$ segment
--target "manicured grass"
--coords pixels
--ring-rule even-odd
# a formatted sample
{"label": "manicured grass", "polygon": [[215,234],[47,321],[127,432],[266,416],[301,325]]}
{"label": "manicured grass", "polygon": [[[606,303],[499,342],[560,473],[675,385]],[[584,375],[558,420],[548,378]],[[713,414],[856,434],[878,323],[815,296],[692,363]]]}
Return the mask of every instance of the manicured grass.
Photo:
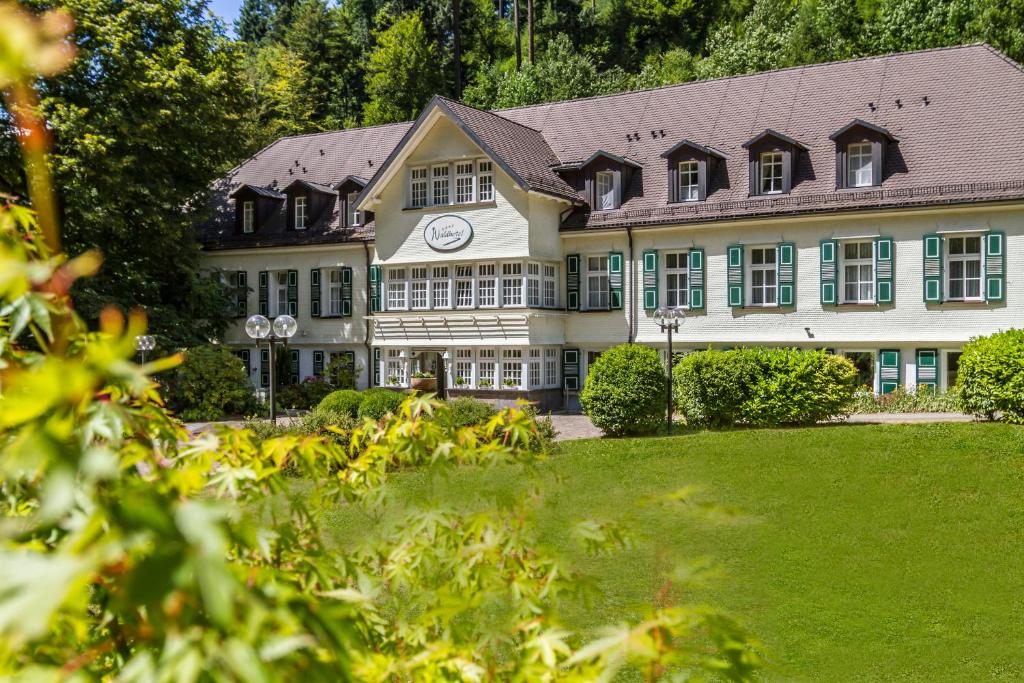
{"label": "manicured grass", "polygon": [[[597,583],[593,603],[570,606],[564,614],[574,628],[585,629],[631,617],[648,604],[672,558],[713,557],[723,572],[715,582],[684,599],[715,604],[738,616],[767,647],[771,663],[765,677],[770,680],[831,681],[967,681],[1024,679],[1024,429],[992,424],[945,424],[941,425],[855,426],[701,433],[671,438],[569,442],[541,468],[544,502],[540,520],[545,544],[570,554]],[[396,484],[398,499],[514,494],[527,485],[519,468],[464,469],[440,484],[417,471],[400,476]],[[595,559],[577,555],[569,531],[573,521],[593,517],[626,521],[634,530],[634,547],[623,554]],[[641,497],[670,492],[689,484],[701,486],[701,498],[744,511],[743,517],[724,521],[634,504]],[[367,532],[365,520],[340,512],[337,522],[339,540]]]}

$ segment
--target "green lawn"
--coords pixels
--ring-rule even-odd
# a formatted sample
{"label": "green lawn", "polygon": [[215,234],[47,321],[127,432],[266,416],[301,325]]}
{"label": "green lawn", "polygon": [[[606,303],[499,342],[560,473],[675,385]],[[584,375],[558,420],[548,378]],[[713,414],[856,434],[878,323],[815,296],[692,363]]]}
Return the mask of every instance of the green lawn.
{"label": "green lawn", "polygon": [[[990,423],[909,426],[842,426],[792,430],[751,430],[648,439],[569,442],[541,468],[545,504],[541,518],[544,542],[570,553],[569,526],[580,518],[628,519],[634,526],[634,548],[610,559],[576,558],[579,566],[598,581],[598,597],[592,604],[569,606],[564,616],[578,629],[620,621],[650,602],[659,574],[673,557],[713,556],[722,570],[721,578],[689,599],[711,602],[738,616],[769,649],[768,679],[812,681],[961,680],[1024,680],[1024,429]],[[416,472],[398,477],[398,497],[507,495],[525,486],[520,469],[478,470],[467,467],[442,484]],[[689,484],[700,485],[705,498],[746,513],[737,520],[717,521],[632,504],[640,497],[669,492]],[[364,533],[366,521],[341,512],[336,524],[340,539]]]}

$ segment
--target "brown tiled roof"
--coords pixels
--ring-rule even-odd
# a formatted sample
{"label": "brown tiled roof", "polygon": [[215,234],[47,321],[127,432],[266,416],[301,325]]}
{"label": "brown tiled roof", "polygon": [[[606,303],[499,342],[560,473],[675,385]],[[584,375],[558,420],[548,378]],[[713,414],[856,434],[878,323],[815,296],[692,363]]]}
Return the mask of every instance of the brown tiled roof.
{"label": "brown tiled roof", "polygon": [[[486,112],[443,98],[435,98],[532,189],[567,198],[581,199],[553,168],[586,160],[599,150],[639,163],[619,210],[590,213],[584,208],[567,217],[563,230],[695,222],[775,215],[1020,199],[1024,196],[1024,75],[1019,66],[986,45],[969,45],[801,67],[585,99]],[[368,176],[375,173],[413,124],[405,123],[279,140],[233,171],[218,187],[222,211],[227,209],[226,193],[242,182],[281,189],[303,168],[311,181],[329,185],[350,174]],[[889,145],[883,186],[853,191],[835,189],[835,143],[828,137],[856,120],[887,130],[896,141]],[[792,193],[770,198],[748,197],[748,153],[743,144],[768,129],[803,143]],[[684,139],[725,154],[705,202],[668,204],[667,163],[661,155]],[[226,228],[203,230],[203,240],[227,247],[234,223],[221,218]],[[318,235],[303,235],[301,239],[331,241],[357,238],[336,230],[336,222]],[[359,233],[364,238],[372,234],[372,224]]]}

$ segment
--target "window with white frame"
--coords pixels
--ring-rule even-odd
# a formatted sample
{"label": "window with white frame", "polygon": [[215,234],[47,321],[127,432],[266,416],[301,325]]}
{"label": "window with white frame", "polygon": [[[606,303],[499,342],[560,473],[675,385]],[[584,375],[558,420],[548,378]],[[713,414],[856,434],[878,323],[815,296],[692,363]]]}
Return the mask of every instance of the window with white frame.
{"label": "window with white frame", "polygon": [[474,163],[472,161],[456,162],[455,167],[455,203],[470,203],[475,201],[475,191],[476,177],[474,173]]}
{"label": "window with white frame", "polygon": [[602,171],[595,174],[596,198],[597,210],[607,210],[615,208],[614,184],[613,173],[609,171]]}
{"label": "window with white frame", "polygon": [[479,307],[493,307],[497,305],[496,296],[496,268],[494,264],[482,264],[477,267],[479,275],[477,292],[478,300]]}
{"label": "window with white frame", "polygon": [[843,299],[843,303],[874,303],[874,245],[872,240],[861,242],[844,242],[842,251],[843,259],[841,272]]}
{"label": "window with white frame", "polygon": [[274,274],[275,286],[275,294],[273,298],[276,307],[272,315],[274,316],[288,314],[287,284],[288,271],[279,271]]}
{"label": "window with white frame", "polygon": [[543,269],[543,306],[553,308],[557,305],[557,267],[549,264],[544,264]]}
{"label": "window with white frame", "polygon": [[386,354],[385,380],[386,384],[394,386],[402,386],[406,384],[406,363],[404,358],[402,358],[402,351],[399,349],[387,349]]}
{"label": "window with white frame", "polygon": [[428,306],[428,269],[424,266],[411,267],[411,274],[412,278],[410,292],[411,308],[416,309],[426,309]]}
{"label": "window with white frame", "polygon": [[474,269],[472,265],[455,265],[456,308],[472,308],[474,305],[474,290],[473,271]]}
{"label": "window with white frame", "polygon": [[449,203],[449,164],[440,164],[432,167],[432,205],[444,205]]}
{"label": "window with white frame", "polygon": [[536,388],[542,386],[542,350],[538,348],[529,348],[528,371],[528,388]]}
{"label": "window with white frame", "polygon": [[678,196],[680,201],[697,201],[699,198],[699,165],[697,161],[693,160],[681,161],[678,166],[679,187]]}
{"label": "window with white frame", "polygon": [[362,222],[361,212],[356,209],[356,201],[359,194],[358,192],[350,192],[347,196],[347,205],[348,213],[347,218],[348,222],[348,226],[359,226]]}
{"label": "window with white frame", "polygon": [[339,269],[332,269],[328,271],[328,284],[327,311],[328,315],[335,316],[341,315],[342,290],[342,271]]}
{"label": "window with white frame", "polygon": [[243,201],[242,228],[243,233],[252,233],[254,230],[255,202],[253,201]]}
{"label": "window with white frame", "polygon": [[751,306],[771,306],[776,304],[777,276],[776,251],[775,247],[765,247],[763,248],[752,248],[750,252],[749,280]]}
{"label": "window with white frame", "polygon": [[664,261],[666,305],[670,307],[686,307],[688,303],[688,252],[666,252]]}
{"label": "window with white frame", "polygon": [[541,294],[541,264],[532,262],[527,264],[527,306],[538,307],[542,305]]}
{"label": "window with white frame", "polygon": [[479,201],[490,201],[494,200],[494,178],[492,168],[492,162],[488,161],[478,161],[478,193]]}
{"label": "window with white frame", "polygon": [[982,265],[981,236],[962,236],[947,238],[947,299],[954,301],[980,300],[982,296]]}
{"label": "window with white frame", "polygon": [[408,285],[405,268],[389,268],[387,280],[387,306],[389,310],[402,310],[407,308],[407,291]]}
{"label": "window with white frame", "polygon": [[761,194],[770,194],[781,193],[783,189],[783,153],[778,151],[760,153],[760,190]]}
{"label": "window with white frame", "polygon": [[477,386],[482,389],[495,388],[496,370],[496,364],[495,360],[496,356],[494,349],[479,349],[478,354],[477,377]]}
{"label": "window with white frame", "polygon": [[426,207],[428,203],[428,189],[427,168],[423,167],[410,169],[410,203],[413,208]]}
{"label": "window with white frame", "polygon": [[864,187],[873,185],[872,152],[872,145],[868,142],[852,143],[847,147],[848,169],[848,187]]}
{"label": "window with white frame", "polygon": [[521,306],[523,303],[523,292],[522,263],[516,262],[502,264],[502,306]]}
{"label": "window with white frame", "polygon": [[432,308],[450,308],[450,294],[451,284],[449,278],[449,270],[448,266],[433,266],[432,289]]}
{"label": "window with white frame", "polygon": [[453,376],[454,384],[458,387],[463,387],[468,388],[473,386],[473,349],[457,349],[455,355],[455,360]]}
{"label": "window with white frame", "polygon": [[558,349],[554,348],[546,348],[544,351],[544,382],[546,386],[559,386],[559,378]]}
{"label": "window with white frame", "polygon": [[608,255],[595,255],[586,257],[587,271],[586,277],[587,295],[587,309],[607,309],[609,305],[609,288]]}
{"label": "window with white frame", "polygon": [[298,196],[294,198],[294,230],[304,230],[307,226],[307,197],[303,196]]}
{"label": "window with white frame", "polygon": [[505,388],[521,388],[523,376],[522,357],[522,349],[502,349],[502,386]]}

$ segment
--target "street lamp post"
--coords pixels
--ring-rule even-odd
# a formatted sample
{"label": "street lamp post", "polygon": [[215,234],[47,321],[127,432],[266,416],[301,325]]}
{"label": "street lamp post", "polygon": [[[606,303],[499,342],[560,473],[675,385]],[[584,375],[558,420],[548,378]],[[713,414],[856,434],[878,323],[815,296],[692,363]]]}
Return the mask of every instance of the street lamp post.
{"label": "street lamp post", "polygon": [[135,337],[135,346],[141,357],[141,363],[145,364],[146,354],[148,351],[152,351],[155,347],[155,337],[151,335],[141,335]]}
{"label": "street lamp post", "polygon": [[667,364],[668,368],[666,394],[667,407],[666,422],[666,432],[671,435],[673,406],[673,380],[672,376],[673,370],[673,357],[672,338],[673,332],[677,332],[685,314],[683,309],[663,306],[658,308],[655,312],[655,319],[661,331],[667,332],[668,354]]}
{"label": "street lamp post", "polygon": [[295,335],[297,331],[297,324],[294,318],[288,315],[279,315],[272,322],[264,316],[257,314],[248,318],[245,324],[245,330],[248,336],[256,341],[258,349],[260,340],[267,340],[269,352],[269,383],[270,421],[276,425],[275,384],[275,354],[276,344],[282,342],[286,344],[288,339]]}

